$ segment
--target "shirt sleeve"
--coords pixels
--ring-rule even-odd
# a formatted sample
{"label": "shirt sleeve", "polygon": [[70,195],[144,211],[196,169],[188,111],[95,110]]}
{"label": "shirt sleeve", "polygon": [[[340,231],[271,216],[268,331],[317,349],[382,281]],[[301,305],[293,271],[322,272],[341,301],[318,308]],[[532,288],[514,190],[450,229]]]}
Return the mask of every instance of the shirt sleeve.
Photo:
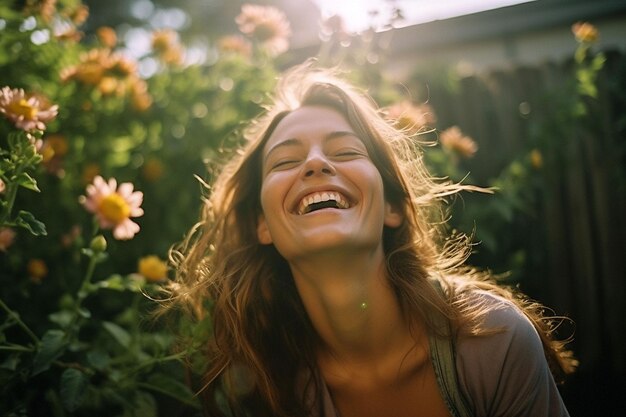
{"label": "shirt sleeve", "polygon": [[456,353],[456,363],[460,386],[473,408],[475,417],[569,417],[549,368],[538,333],[528,318],[511,302],[490,294],[482,292],[476,295],[477,302],[488,309],[483,325],[487,329],[501,330],[494,333],[481,336],[462,336],[457,340]]}

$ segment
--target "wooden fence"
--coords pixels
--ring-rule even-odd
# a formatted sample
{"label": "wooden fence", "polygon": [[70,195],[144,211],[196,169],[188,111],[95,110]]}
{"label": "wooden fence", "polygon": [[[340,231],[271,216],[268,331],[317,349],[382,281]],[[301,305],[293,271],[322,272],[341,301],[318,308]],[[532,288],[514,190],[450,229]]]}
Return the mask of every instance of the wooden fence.
{"label": "wooden fence", "polygon": [[[575,321],[573,350],[581,362],[581,370],[605,369],[623,375],[625,370],[626,318],[625,286],[626,274],[626,56],[618,52],[606,52],[607,60],[598,80],[599,93],[597,99],[586,99],[588,115],[572,116],[574,62],[548,63],[534,67],[519,67],[460,79],[453,87],[429,84],[429,101],[438,117],[438,127],[457,125],[478,142],[479,151],[467,166],[475,180],[484,184],[497,175],[514,159],[536,147],[542,149],[544,162],[539,175],[541,185],[534,217],[525,218],[532,232],[523,237],[528,259],[521,286],[524,291]],[[415,85],[428,81],[428,75],[416,75],[409,83]]]}

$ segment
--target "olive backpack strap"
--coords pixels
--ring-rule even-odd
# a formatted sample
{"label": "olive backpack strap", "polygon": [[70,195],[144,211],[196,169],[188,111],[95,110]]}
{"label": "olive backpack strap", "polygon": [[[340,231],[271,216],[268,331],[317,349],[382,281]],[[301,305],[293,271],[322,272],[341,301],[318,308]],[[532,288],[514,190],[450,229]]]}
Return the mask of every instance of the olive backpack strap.
{"label": "olive backpack strap", "polygon": [[[436,376],[440,391],[447,406],[453,417],[473,417],[473,414],[467,401],[460,388],[458,378],[456,367],[455,352],[454,341],[452,337],[443,337],[435,335],[431,333],[429,337],[430,351],[431,359]],[[439,327],[446,329],[446,334],[451,334],[450,326],[448,322],[443,316],[433,316],[435,324]],[[439,279],[432,279],[431,281],[437,290],[443,295],[445,295]]]}

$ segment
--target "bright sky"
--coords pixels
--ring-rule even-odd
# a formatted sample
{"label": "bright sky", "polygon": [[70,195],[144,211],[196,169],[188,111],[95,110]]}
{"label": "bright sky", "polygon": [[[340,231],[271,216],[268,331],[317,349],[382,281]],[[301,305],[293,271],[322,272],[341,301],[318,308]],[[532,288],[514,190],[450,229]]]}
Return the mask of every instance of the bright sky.
{"label": "bright sky", "polygon": [[[395,4],[402,10],[405,20],[397,23],[398,27],[453,17],[506,6],[536,0],[396,0]],[[387,22],[389,15],[389,1],[383,0],[311,0],[321,7],[323,17],[328,17],[337,13],[343,18],[346,29],[350,32],[357,32],[367,29],[372,23],[376,26]],[[378,17],[373,21],[370,13],[373,9],[378,11]]]}

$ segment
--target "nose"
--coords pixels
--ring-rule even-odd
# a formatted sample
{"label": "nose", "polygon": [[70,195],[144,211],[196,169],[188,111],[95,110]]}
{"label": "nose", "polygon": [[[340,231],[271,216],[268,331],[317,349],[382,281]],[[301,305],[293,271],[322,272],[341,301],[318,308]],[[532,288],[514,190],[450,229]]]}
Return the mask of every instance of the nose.
{"label": "nose", "polygon": [[324,153],[318,150],[311,150],[307,158],[303,167],[304,177],[312,177],[318,175],[335,175],[335,169],[331,161],[327,157]]}

